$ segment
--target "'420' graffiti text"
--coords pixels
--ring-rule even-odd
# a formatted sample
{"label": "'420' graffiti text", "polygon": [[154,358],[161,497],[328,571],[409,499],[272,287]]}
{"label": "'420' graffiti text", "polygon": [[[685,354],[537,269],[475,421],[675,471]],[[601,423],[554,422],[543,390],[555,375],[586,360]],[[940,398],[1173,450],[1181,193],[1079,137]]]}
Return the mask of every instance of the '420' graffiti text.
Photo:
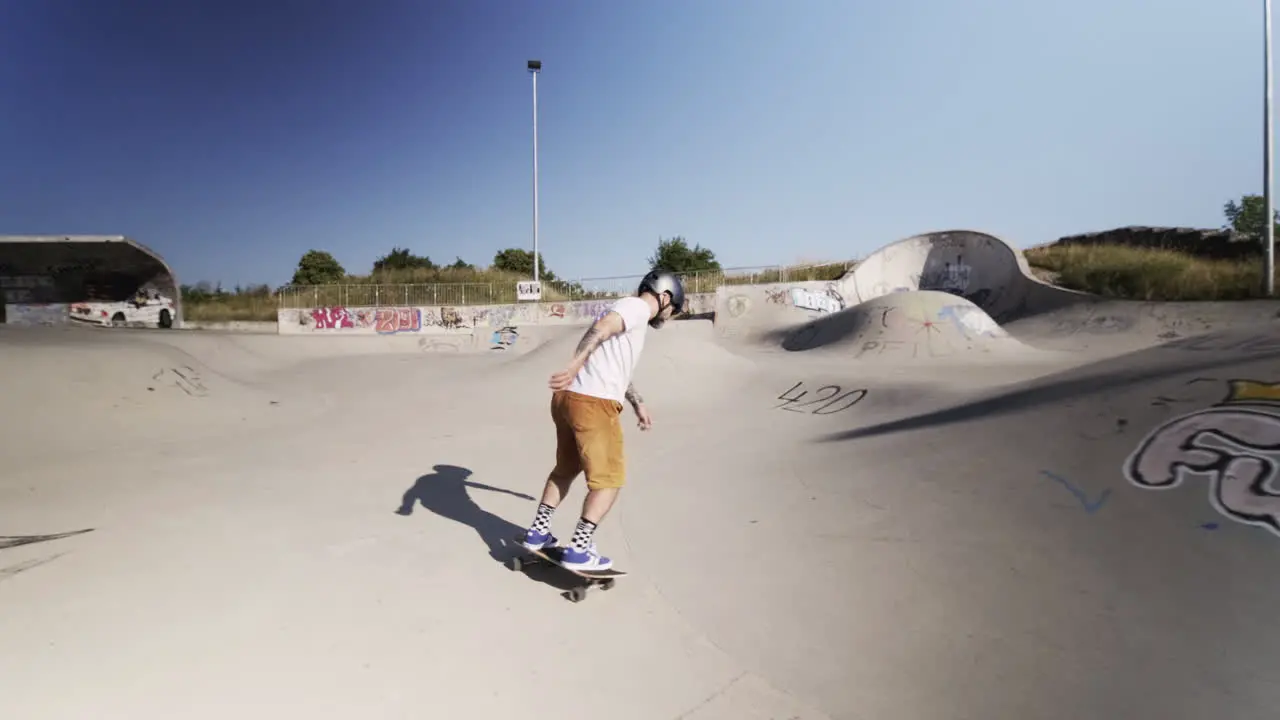
{"label": "'420' graffiti text", "polygon": [[808,394],[808,390],[800,390],[799,394],[791,395],[800,388],[804,382],[798,382],[776,398],[785,401],[776,408],[792,412],[822,415],[833,414],[852,407],[862,400],[869,392],[865,389],[858,389],[842,392],[842,387],[835,385],[825,385],[816,389],[814,398],[804,402],[798,402]]}

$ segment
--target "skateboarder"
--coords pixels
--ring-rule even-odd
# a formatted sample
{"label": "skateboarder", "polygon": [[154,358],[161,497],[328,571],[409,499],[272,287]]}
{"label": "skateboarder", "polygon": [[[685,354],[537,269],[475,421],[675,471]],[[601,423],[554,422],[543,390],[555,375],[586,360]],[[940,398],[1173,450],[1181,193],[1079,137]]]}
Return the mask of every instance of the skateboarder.
{"label": "skateboarder", "polygon": [[548,477],[539,507],[522,543],[529,549],[542,549],[559,545],[550,528],[552,515],[580,472],[585,472],[588,491],[571,544],[563,548],[561,565],[577,570],[603,570],[612,567],[611,558],[600,555],[593,540],[594,531],[611,508],[625,480],[625,462],[620,415],[624,399],[632,406],[642,430],[649,430],[653,420],[630,380],[643,348],[648,327],[660,328],[671,316],[682,311],[685,299],[682,283],[674,274],[656,269],[643,277],[635,296],[621,298],[585,332],[568,367],[550,377],[551,409],[557,436],[556,463]]}

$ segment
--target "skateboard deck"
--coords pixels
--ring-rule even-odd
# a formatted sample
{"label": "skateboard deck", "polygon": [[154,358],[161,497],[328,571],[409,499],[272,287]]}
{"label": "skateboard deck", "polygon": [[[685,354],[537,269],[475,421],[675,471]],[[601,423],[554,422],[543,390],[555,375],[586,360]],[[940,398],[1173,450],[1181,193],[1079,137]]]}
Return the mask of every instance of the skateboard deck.
{"label": "skateboard deck", "polygon": [[605,590],[611,589],[615,583],[617,578],[627,575],[626,571],[621,571],[611,568],[604,570],[579,570],[560,565],[558,548],[551,548],[550,552],[542,550],[531,550],[519,544],[524,540],[523,535],[514,538],[517,547],[522,554],[511,558],[507,564],[514,571],[519,571],[525,567],[542,563],[552,565],[586,580],[586,584],[570,589],[563,594],[572,602],[580,602],[586,598],[588,590],[595,587]]}

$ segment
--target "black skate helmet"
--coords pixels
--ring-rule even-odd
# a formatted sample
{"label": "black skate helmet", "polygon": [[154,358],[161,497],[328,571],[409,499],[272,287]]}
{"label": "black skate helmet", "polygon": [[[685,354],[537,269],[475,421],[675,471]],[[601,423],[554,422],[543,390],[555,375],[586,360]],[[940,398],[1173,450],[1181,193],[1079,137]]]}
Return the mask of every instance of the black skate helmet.
{"label": "black skate helmet", "polygon": [[659,302],[659,313],[649,323],[651,327],[660,328],[665,321],[661,318],[663,293],[670,293],[671,300],[669,305],[673,310],[672,315],[679,314],[684,309],[685,297],[683,285],[679,278],[673,273],[658,268],[654,268],[641,280],[637,293],[641,294],[647,291],[653,293]]}

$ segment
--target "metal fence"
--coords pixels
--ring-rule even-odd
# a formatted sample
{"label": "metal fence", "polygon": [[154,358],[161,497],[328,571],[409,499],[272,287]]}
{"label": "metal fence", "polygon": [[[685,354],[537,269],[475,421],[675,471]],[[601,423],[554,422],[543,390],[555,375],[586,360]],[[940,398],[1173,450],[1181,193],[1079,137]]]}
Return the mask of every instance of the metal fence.
{"label": "metal fence", "polygon": [[[443,306],[511,304],[517,302],[516,281],[498,282],[385,284],[363,283],[321,285],[292,285],[281,288],[278,294],[279,309],[295,309],[332,306],[368,307],[377,306]],[[855,265],[854,261],[797,266],[767,266],[725,269],[713,272],[680,273],[688,294],[713,293],[719,286],[836,279]],[[629,275],[601,278],[586,278],[574,281],[542,281],[542,301],[547,302],[616,298],[634,293],[643,275]]]}

